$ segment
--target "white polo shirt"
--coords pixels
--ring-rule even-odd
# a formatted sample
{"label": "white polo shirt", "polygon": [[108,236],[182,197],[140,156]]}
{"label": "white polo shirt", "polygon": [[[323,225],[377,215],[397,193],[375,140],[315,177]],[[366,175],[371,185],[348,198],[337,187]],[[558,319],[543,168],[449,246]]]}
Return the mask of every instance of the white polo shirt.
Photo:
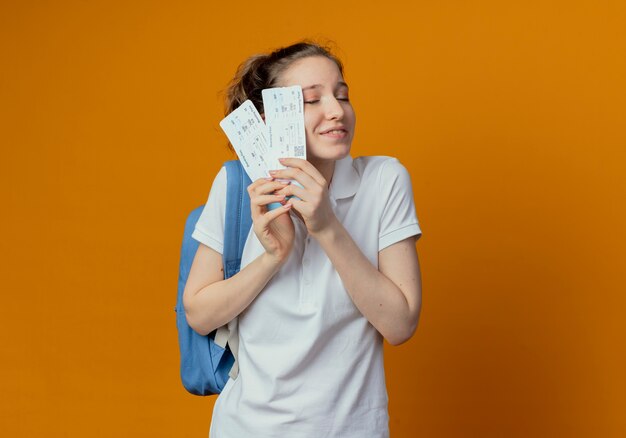
{"label": "white polo shirt", "polygon": [[[353,304],[330,260],[314,238],[309,236],[303,223],[291,212],[296,232],[294,246],[287,261],[247,309],[239,315],[239,375],[235,380],[230,379],[214,405],[210,438],[317,438],[330,437],[353,438],[388,438],[388,403],[383,365],[383,338]],[[415,210],[410,177],[405,167],[395,158],[380,156],[352,158],[348,156],[336,163],[328,196],[335,214],[371,263],[377,267],[379,251],[410,236],[421,234]],[[226,200],[226,172],[223,167],[215,179],[205,208],[192,235],[195,239],[219,252],[223,253],[224,216]],[[265,250],[251,229],[246,242],[242,260],[242,269]]]}

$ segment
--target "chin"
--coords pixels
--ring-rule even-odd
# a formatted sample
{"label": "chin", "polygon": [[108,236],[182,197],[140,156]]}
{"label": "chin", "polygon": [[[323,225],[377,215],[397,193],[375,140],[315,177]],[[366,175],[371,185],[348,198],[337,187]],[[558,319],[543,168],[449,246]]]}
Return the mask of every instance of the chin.
{"label": "chin", "polygon": [[322,161],[331,160],[336,161],[344,158],[350,154],[351,144],[336,144],[334,145],[325,145],[322,147],[317,146],[318,151],[313,151],[309,148],[307,148],[307,161]]}
{"label": "chin", "polygon": [[337,161],[342,159],[349,155],[350,151],[348,150],[341,153],[329,154],[324,154],[323,156],[315,155],[308,155],[307,160],[312,163],[317,163],[329,161]]}

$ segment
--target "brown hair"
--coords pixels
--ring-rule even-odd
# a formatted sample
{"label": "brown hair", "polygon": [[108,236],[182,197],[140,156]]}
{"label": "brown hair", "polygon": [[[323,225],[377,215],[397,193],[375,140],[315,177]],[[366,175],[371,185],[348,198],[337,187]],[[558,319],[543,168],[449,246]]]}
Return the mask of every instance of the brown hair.
{"label": "brown hair", "polygon": [[343,66],[341,62],[332,52],[330,47],[321,45],[314,42],[305,40],[276,50],[269,54],[260,54],[251,56],[239,66],[235,75],[226,90],[225,103],[225,114],[227,115],[241,105],[245,100],[249,99],[260,113],[264,113],[262,98],[262,89],[274,87],[281,73],[294,62],[300,59],[315,56],[323,56],[335,62],[343,76]]}

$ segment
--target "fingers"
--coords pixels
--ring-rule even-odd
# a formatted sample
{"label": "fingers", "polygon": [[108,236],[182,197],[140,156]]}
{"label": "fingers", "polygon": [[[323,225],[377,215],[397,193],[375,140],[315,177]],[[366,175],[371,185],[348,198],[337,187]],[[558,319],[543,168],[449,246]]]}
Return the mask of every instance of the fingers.
{"label": "fingers", "polygon": [[272,221],[283,214],[287,213],[291,210],[292,206],[291,204],[286,204],[280,207],[269,211],[259,216],[256,221],[261,229],[265,230]]}
{"label": "fingers", "polygon": [[321,186],[326,186],[327,182],[319,171],[309,161],[297,158],[280,158],[279,161],[285,166],[292,168],[297,168],[301,170],[307,174]]}
{"label": "fingers", "polygon": [[301,200],[292,198],[286,202],[285,206],[291,205],[293,209],[295,214],[299,216],[300,219],[304,222],[302,214],[309,216],[311,212],[311,209],[309,205]]}
{"label": "fingers", "polygon": [[274,192],[287,186],[287,183],[260,178],[248,186],[247,190],[250,197],[251,213],[253,220],[265,213],[266,205],[275,202],[280,202],[284,200],[284,195],[282,194],[275,195]]}
{"label": "fingers", "polygon": [[270,171],[270,175],[275,178],[280,179],[292,179],[299,182],[302,186],[308,189],[313,188],[317,186],[324,187],[324,185],[319,183],[310,175],[306,171],[299,168],[287,168],[283,169]]}
{"label": "fingers", "polygon": [[260,206],[265,206],[269,204],[278,202],[283,203],[281,202],[285,200],[286,196],[287,195],[281,194],[272,194],[268,195],[261,195],[256,197],[256,204]]}
{"label": "fingers", "polygon": [[305,201],[311,201],[311,192],[295,184],[290,184],[281,189],[276,192],[277,195],[283,195],[287,197],[292,195],[297,197]]}
{"label": "fingers", "polygon": [[272,187],[281,187],[286,185],[287,183],[279,181],[276,181],[272,178],[260,178],[251,183],[247,188],[249,194],[257,193],[262,194],[270,192]]}
{"label": "fingers", "polygon": [[[318,170],[308,161],[296,158],[286,158],[280,159],[281,163],[292,167],[270,171],[270,175],[275,178],[291,178],[300,184],[292,184],[276,192],[276,194],[282,194],[288,196],[296,196],[301,200],[316,206],[320,204],[324,197],[324,193],[327,189],[327,182]],[[296,205],[296,212],[300,210]]]}

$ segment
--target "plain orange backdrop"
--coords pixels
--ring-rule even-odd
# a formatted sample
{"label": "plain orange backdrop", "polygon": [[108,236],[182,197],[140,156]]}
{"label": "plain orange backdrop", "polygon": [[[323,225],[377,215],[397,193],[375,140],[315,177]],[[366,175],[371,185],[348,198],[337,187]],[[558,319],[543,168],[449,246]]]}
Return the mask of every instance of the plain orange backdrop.
{"label": "plain orange backdrop", "polygon": [[394,155],[412,174],[417,212],[424,233],[417,245],[423,272],[423,311],[417,335],[402,347],[385,347],[392,437],[626,437],[625,207],[626,191],[626,7],[622,1],[588,1],[296,2],[143,1],[4,1],[0,6],[1,275],[5,311],[0,321],[0,434],[7,437],[198,437],[207,435],[214,399],[189,396],[180,385],[174,311],[181,232],[187,212],[206,201],[212,180],[222,162],[232,158],[218,124],[223,115],[220,93],[245,57],[308,37],[335,41],[344,63],[358,122],[352,155]]}

